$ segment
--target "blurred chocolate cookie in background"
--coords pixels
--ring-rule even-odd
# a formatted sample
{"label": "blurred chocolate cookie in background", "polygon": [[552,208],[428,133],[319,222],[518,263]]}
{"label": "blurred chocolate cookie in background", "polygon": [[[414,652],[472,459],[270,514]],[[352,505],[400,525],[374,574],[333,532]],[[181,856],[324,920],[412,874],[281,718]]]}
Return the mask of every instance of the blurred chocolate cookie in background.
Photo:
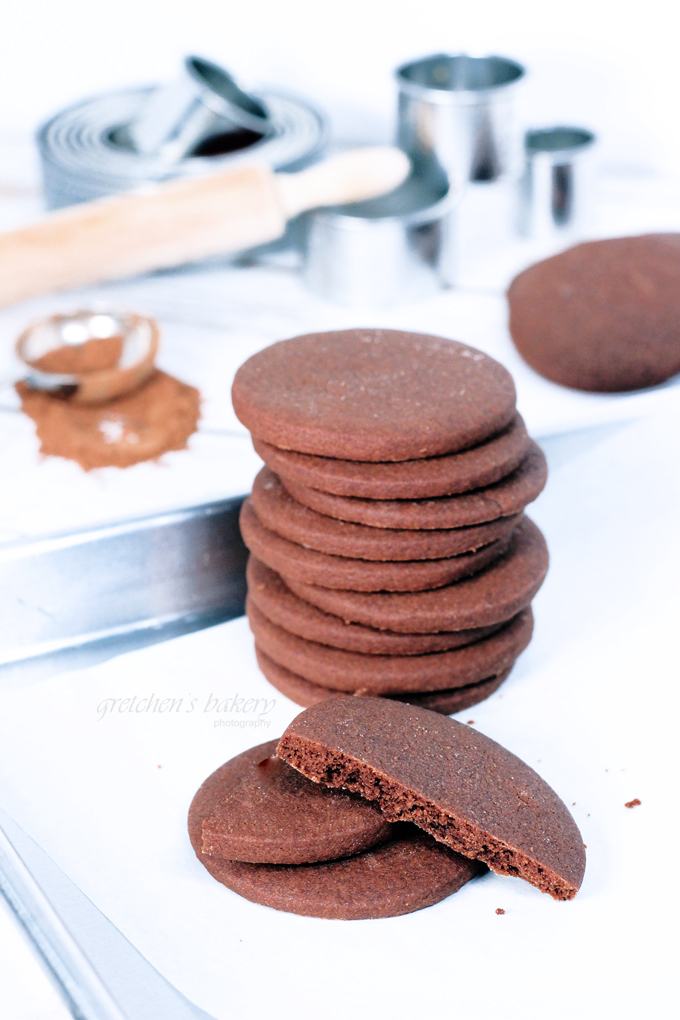
{"label": "blurred chocolate cookie in background", "polygon": [[667,233],[586,242],[530,267],[517,276],[508,290],[510,332],[518,351],[528,364],[547,379],[572,388],[596,392],[630,391],[659,384],[680,371],[680,234]]}

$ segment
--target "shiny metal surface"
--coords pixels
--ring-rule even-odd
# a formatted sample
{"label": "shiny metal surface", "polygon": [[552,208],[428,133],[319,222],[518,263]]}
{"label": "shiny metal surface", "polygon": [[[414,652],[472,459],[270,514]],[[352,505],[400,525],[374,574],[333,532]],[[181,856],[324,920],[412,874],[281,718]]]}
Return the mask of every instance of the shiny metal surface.
{"label": "shiny metal surface", "polygon": [[267,92],[257,97],[267,108],[271,128],[265,137],[244,130],[212,138],[188,157],[172,162],[157,155],[137,153],[127,127],[155,90],[151,88],[137,88],[97,96],[80,102],[58,113],[39,130],[37,140],[41,161],[46,202],[50,209],[133,190],[169,179],[199,176],[255,160],[265,162],[274,169],[291,171],[304,168],[321,154],[327,138],[327,123],[324,117],[306,101],[278,93]]}
{"label": "shiny metal surface", "polygon": [[412,177],[389,195],[361,203],[316,211],[309,215],[303,279],[313,292],[334,303],[350,306],[382,306],[415,300],[430,295],[452,281],[451,213],[458,196],[449,189],[441,174],[438,179]]}
{"label": "shiny metal surface", "polygon": [[182,73],[176,81],[152,91],[128,125],[128,133],[137,152],[144,155],[155,155],[172,162],[186,157],[206,139],[241,129],[261,138],[270,135],[272,126],[265,102],[242,91],[228,72],[219,66],[194,55],[185,59]]}
{"label": "shiny metal surface", "polygon": [[595,135],[586,129],[570,127],[555,127],[526,132],[525,141],[525,164],[518,191],[518,230],[525,236],[539,239],[555,237],[587,227],[591,203],[589,172],[584,158],[590,151],[595,141]]}
{"label": "shiny metal surface", "polygon": [[98,974],[57,913],[26,865],[7,834],[0,824],[0,891],[31,940],[73,1016],[82,1020],[127,1020]]}
{"label": "shiny metal surface", "polygon": [[454,187],[459,188],[467,181],[494,181],[512,170],[516,157],[517,141],[514,123],[513,99],[515,87],[524,76],[524,68],[515,61],[496,56],[474,57],[463,54],[452,55],[438,54],[402,65],[395,73],[399,89],[398,143],[411,157],[418,171],[436,164],[445,171]]}
{"label": "shiny metal surface", "polygon": [[236,498],[108,526],[29,541],[12,542],[0,547],[0,665],[17,663],[90,645],[166,629],[195,629],[238,616],[244,612],[246,550],[239,534],[238,517],[242,498]]}
{"label": "shiny metal surface", "polygon": [[0,808],[0,891],[29,937],[76,1020],[205,1020],[212,1020],[211,1016],[188,1000],[157,972],[152,966],[61,870],[49,856]]}

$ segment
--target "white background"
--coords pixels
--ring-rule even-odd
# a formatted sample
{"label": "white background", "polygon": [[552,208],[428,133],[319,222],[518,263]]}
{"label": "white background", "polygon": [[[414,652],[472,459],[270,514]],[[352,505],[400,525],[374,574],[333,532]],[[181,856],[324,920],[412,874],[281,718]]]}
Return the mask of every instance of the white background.
{"label": "white background", "polygon": [[568,4],[531,0],[487,0],[483,3],[457,0],[286,0],[190,0],[118,0],[108,5],[101,0],[26,0],[4,6],[0,43],[0,127],[22,130],[84,95],[123,86],[173,78],[182,57],[192,51],[223,63],[248,87],[264,82],[288,87],[312,97],[331,113],[340,133],[389,133],[394,106],[393,67],[408,58],[440,51],[496,52],[523,61],[531,72],[525,92],[525,119],[533,123],[569,122],[591,126],[603,137],[603,159],[641,169],[652,167],[680,170],[679,92],[677,51],[678,7],[670,0],[571,0]]}

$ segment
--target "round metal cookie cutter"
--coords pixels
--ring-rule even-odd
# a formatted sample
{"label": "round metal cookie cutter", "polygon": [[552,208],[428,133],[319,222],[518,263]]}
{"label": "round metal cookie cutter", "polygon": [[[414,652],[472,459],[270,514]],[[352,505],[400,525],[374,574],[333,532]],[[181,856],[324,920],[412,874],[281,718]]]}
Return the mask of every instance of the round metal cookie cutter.
{"label": "round metal cookie cutter", "polygon": [[525,138],[525,166],[519,185],[518,230],[525,236],[537,239],[555,238],[587,225],[591,197],[585,156],[590,153],[596,140],[595,134],[586,129],[577,127],[558,126],[527,131]]}
{"label": "round metal cookie cutter", "polygon": [[303,277],[309,288],[320,296],[334,303],[351,306],[384,306],[423,298],[452,283],[454,272],[450,214],[459,196],[450,188],[443,174],[426,177],[412,176],[390,194],[368,201],[315,211],[308,215],[305,260]]}
{"label": "round metal cookie cutter", "polygon": [[514,126],[513,103],[515,87],[526,73],[518,62],[504,57],[437,54],[407,63],[399,67],[395,73],[399,90],[398,143],[411,158],[417,171],[434,164],[441,167],[455,186],[460,187],[467,181],[480,182],[495,181],[511,169],[517,157],[517,140]]}
{"label": "round metal cookie cutter", "polygon": [[205,141],[227,133],[234,135],[231,141],[251,142],[270,135],[271,129],[270,115],[263,101],[239,88],[231,75],[220,66],[196,56],[185,58],[182,75],[174,82],[153,91],[128,125],[128,132],[137,153],[148,155],[157,155],[172,161],[186,157]]}
{"label": "round metal cookie cutter", "polygon": [[[119,313],[82,310],[69,314],[57,314],[32,324],[21,334],[16,343],[16,353],[30,369],[24,383],[30,387],[79,404],[98,404],[126,394],[140,387],[153,374],[159,343],[159,330],[155,320],[132,313]],[[44,363],[57,353],[62,355],[65,371],[51,370]],[[88,367],[101,365],[103,360],[107,367]]]}
{"label": "round metal cookie cutter", "polygon": [[45,196],[48,207],[53,209],[118,193],[128,192],[171,179],[199,176],[255,160],[266,163],[276,170],[292,171],[304,168],[319,156],[325,144],[328,130],[325,118],[307,102],[284,94],[267,91],[255,97],[266,108],[268,129],[264,134],[243,128],[207,137],[183,158],[171,161],[161,155],[137,152],[129,129],[142,108],[159,90],[152,88],[135,88],[86,99],[58,113],[39,130],[37,140],[42,166]]}

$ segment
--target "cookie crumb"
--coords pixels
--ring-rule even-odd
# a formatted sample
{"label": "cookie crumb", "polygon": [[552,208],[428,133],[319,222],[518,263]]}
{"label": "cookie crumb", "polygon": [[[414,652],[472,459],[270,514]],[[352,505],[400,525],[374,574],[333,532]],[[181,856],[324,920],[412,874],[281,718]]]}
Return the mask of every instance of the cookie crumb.
{"label": "cookie crumb", "polygon": [[469,719],[468,721],[467,719],[467,724],[470,725],[474,725],[474,719]]}
{"label": "cookie crumb", "polygon": [[499,908],[496,909],[495,913],[498,915],[503,915],[505,914],[505,910],[504,909],[499,907]]}
{"label": "cookie crumb", "polygon": [[637,798],[634,798],[634,799],[630,801],[625,803],[625,807],[628,808],[633,808],[637,806],[641,805],[641,801]]}
{"label": "cookie crumb", "polygon": [[159,770],[162,766],[160,765],[158,765],[157,767]]}

